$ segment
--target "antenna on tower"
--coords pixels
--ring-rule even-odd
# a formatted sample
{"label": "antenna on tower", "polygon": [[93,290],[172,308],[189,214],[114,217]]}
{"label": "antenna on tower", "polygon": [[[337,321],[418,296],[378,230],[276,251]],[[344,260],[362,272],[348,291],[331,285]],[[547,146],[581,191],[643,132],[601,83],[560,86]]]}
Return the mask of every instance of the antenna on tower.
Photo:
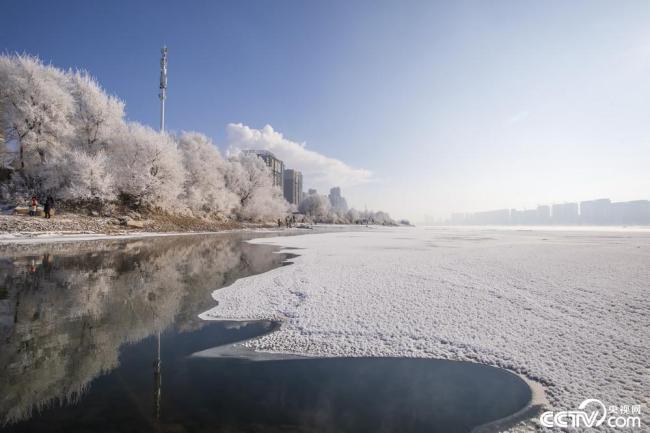
{"label": "antenna on tower", "polygon": [[165,107],[165,103],[167,88],[167,47],[163,46],[161,50],[161,58],[160,65],[161,69],[160,74],[160,90],[159,97],[161,102],[160,121],[160,131],[164,133]]}

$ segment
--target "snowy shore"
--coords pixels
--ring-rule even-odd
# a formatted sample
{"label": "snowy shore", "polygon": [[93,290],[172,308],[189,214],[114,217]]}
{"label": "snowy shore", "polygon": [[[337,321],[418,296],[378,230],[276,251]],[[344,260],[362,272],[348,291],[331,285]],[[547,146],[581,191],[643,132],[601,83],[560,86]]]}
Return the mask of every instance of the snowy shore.
{"label": "snowy shore", "polygon": [[279,331],[246,344],[257,350],[321,356],[410,356],[472,361],[510,369],[542,384],[552,408],[573,409],[586,398],[600,399],[607,405],[642,405],[642,417],[647,427],[650,398],[650,296],[650,233],[646,230],[577,230],[458,228],[384,228],[358,232],[257,239],[252,242],[300,249],[293,265],[236,281],[233,285],[213,292],[219,305],[201,315],[207,319],[252,319],[269,318],[285,322]]}
{"label": "snowy shore", "polygon": [[77,214],[65,213],[49,219],[19,215],[0,215],[0,244],[28,244],[48,242],[74,242],[79,241],[142,238],[158,236],[170,236],[227,232],[236,231],[256,231],[271,232],[279,230],[275,225],[225,222],[196,218],[162,215],[151,215],[134,220],[139,226],[127,226],[120,223],[119,217],[94,217]]}

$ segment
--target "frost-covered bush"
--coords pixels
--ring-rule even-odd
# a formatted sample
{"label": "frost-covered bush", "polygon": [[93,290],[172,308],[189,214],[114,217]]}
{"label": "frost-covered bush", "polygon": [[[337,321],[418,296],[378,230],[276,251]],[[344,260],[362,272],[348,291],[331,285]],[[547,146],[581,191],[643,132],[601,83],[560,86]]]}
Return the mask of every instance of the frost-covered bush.
{"label": "frost-covered bush", "polygon": [[227,188],[225,175],[228,162],[222,158],[217,148],[207,136],[196,132],[185,132],[178,137],[178,147],[181,154],[185,173],[185,181],[183,187],[182,198],[191,211],[202,213],[221,213],[225,215],[229,215],[240,206],[239,197],[231,190]]}
{"label": "frost-covered bush", "polygon": [[73,98],[66,88],[67,77],[64,72],[51,66],[43,65],[39,58],[24,55],[0,56],[0,105],[3,111],[0,119],[6,142],[17,141],[19,155],[18,164],[36,176],[42,164],[54,160],[64,152],[73,130],[70,121],[74,108]]}
{"label": "frost-covered bush", "polygon": [[280,189],[273,186],[271,173],[263,160],[254,155],[239,154],[232,157],[228,160],[225,177],[227,188],[239,197],[238,215],[241,219],[255,221],[266,221],[282,217],[289,211],[289,205],[283,197]]}
{"label": "frost-covered bush", "polygon": [[111,140],[111,151],[108,156],[115,181],[115,189],[121,199],[126,203],[137,207],[144,206],[171,211],[183,210],[186,206],[181,201],[185,173],[180,154],[172,137],[164,133],[160,133],[140,124],[134,122],[121,129]]}
{"label": "frost-covered bush", "polygon": [[0,121],[5,141],[9,143],[16,142],[17,154],[14,165],[20,169],[18,176],[13,176],[14,191],[28,190],[34,193],[47,193],[57,189],[61,184],[61,173],[56,169],[65,158],[73,131],[70,121],[74,107],[73,99],[66,88],[66,74],[57,68],[44,65],[37,58],[24,55],[0,56]]}
{"label": "frost-covered bush", "polygon": [[319,222],[331,222],[332,216],[330,215],[331,205],[328,197],[323,195],[314,194],[310,194],[300,203],[299,208],[300,213],[307,215]]}
{"label": "frost-covered bush", "polygon": [[115,198],[114,181],[112,174],[107,168],[108,162],[104,152],[100,151],[92,155],[79,151],[73,151],[62,165],[61,169],[68,176],[60,193],[60,198],[64,200],[79,202],[107,202],[111,201]]}
{"label": "frost-covered bush", "polygon": [[100,151],[107,151],[110,140],[114,133],[124,125],[124,103],[116,97],[107,94],[96,81],[95,79],[85,72],[80,71],[69,74],[67,84],[74,101],[74,110],[71,121],[75,131],[72,138],[75,148],[82,150],[92,155]]}
{"label": "frost-covered bush", "polygon": [[350,224],[354,224],[358,222],[361,218],[361,215],[359,211],[353,208],[350,208],[346,214],[346,219]]}

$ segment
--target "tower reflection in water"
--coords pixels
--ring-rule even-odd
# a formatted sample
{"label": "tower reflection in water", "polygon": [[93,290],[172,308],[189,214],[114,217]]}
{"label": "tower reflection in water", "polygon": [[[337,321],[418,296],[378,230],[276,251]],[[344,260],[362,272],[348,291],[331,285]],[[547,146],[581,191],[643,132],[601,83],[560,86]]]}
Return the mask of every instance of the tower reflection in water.
{"label": "tower reflection in water", "polygon": [[157,356],[153,363],[154,377],[154,417],[157,421],[160,420],[160,414],[161,392],[161,362],[160,349],[161,345],[160,338],[160,332],[158,332],[157,337]]}
{"label": "tower reflection in water", "polygon": [[284,256],[270,253],[274,248],[253,246],[243,242],[241,235],[188,236],[126,241],[94,241],[56,244],[0,246],[0,372],[0,426],[12,424],[31,417],[34,410],[77,402],[82,399],[92,381],[120,366],[121,346],[156,335],[158,342],[154,364],[154,416],[160,418],[161,384],[161,333],[170,328],[180,332],[196,330],[207,324],[197,319],[197,314],[214,307],[210,293],[242,276],[264,272],[282,264]]}

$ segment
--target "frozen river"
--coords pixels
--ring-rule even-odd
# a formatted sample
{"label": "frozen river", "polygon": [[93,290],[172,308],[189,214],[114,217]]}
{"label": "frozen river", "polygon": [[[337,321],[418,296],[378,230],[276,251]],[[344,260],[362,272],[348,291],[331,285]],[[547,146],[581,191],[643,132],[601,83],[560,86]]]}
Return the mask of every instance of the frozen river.
{"label": "frozen river", "polygon": [[650,231],[627,229],[515,229],[426,227],[422,228],[380,228],[360,232],[259,239],[253,243],[286,247],[299,254],[293,265],[243,279],[213,294],[220,304],[202,315],[206,318],[250,319],[261,318],[283,321],[285,325],[277,332],[246,344],[257,350],[325,356],[385,356],[433,358],[470,361],[510,369],[542,384],[553,409],[575,409],[584,399],[598,399],[608,406],[641,405],[646,426],[650,399]]}

